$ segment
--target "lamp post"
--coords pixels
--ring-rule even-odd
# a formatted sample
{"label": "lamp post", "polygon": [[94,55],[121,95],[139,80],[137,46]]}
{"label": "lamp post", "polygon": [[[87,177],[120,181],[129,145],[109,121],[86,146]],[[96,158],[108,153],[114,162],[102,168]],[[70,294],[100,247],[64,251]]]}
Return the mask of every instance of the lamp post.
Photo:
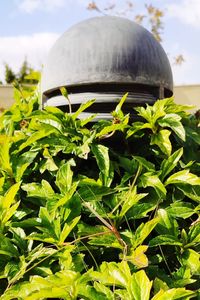
{"label": "lamp post", "polygon": [[134,106],[144,105],[146,103],[152,104],[158,99],[172,96],[173,92],[173,81],[171,68],[166,54],[159,42],[155,39],[151,33],[141,26],[125,18],[105,16],[86,20],[72,27],[63,34],[56,42],[50,51],[43,71],[42,82],[42,101],[44,106],[47,105],[56,106],[67,111],[67,100],[61,95],[60,88],[65,86],[68,92],[73,111],[82,103],[90,99],[96,99],[95,103],[84,114],[98,113],[99,118],[110,118],[110,113],[116,106],[117,101],[128,91],[129,95],[123,107],[126,112],[131,112]]}

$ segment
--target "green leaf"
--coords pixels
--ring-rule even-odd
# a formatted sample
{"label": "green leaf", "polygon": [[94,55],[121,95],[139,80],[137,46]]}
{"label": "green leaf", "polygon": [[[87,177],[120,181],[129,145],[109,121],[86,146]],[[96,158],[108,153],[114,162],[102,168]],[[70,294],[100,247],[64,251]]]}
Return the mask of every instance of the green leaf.
{"label": "green leaf", "polygon": [[162,235],[166,234],[168,235],[172,235],[176,237],[178,236],[178,224],[176,220],[170,216],[170,213],[165,209],[159,209],[157,213],[159,218],[159,222],[156,227],[157,232]]}
{"label": "green leaf", "polygon": [[104,127],[100,132],[96,134],[96,137],[100,137],[100,138],[107,135],[107,134],[117,131],[117,130],[122,131],[127,127],[125,124],[121,123],[119,124],[114,124],[107,126]]}
{"label": "green leaf", "polygon": [[101,187],[89,186],[85,185],[87,186],[83,187],[76,192],[74,197],[79,199],[79,201],[83,203],[92,201],[93,205],[97,205],[98,207],[98,202],[101,201],[103,196],[111,194],[115,192],[110,189],[105,187]]}
{"label": "green leaf", "polygon": [[138,162],[148,171],[155,171],[155,165],[152,163],[148,161],[143,157],[138,156],[134,156],[134,159]]}
{"label": "green leaf", "polygon": [[63,126],[62,122],[59,117],[55,117],[57,116],[50,114],[45,113],[47,112],[42,111],[38,114],[32,116],[34,117],[32,117],[29,125],[29,129],[35,130],[39,130],[43,129],[43,126],[51,126],[52,130],[54,127],[56,131],[56,133],[58,129],[58,131],[63,132]]}
{"label": "green leaf", "polygon": [[144,253],[147,251],[148,247],[149,246],[144,245],[140,245],[140,246],[130,252],[130,255],[126,256],[125,259],[129,261],[135,265],[138,269],[141,268],[147,267],[148,265],[148,259],[146,255]]}
{"label": "green leaf", "polygon": [[98,166],[100,170],[100,175],[102,182],[103,185],[109,187],[112,181],[112,178],[113,176],[110,164],[109,151],[110,150],[106,147],[102,145],[97,145],[93,144],[91,148],[93,153],[95,156]]}
{"label": "green leaf", "polygon": [[150,298],[150,293],[152,285],[152,281],[149,280],[144,270],[140,270],[132,275],[132,279],[130,285],[130,291],[134,300],[149,300]]}
{"label": "green leaf", "polygon": [[96,237],[91,237],[89,243],[90,245],[99,246],[103,246],[109,248],[123,249],[122,245],[120,243],[114,234],[107,230],[107,233],[104,228],[104,232],[100,235]]}
{"label": "green leaf", "polygon": [[182,170],[172,175],[165,181],[165,185],[174,184],[184,184],[182,183],[193,185],[200,185],[200,177],[199,177],[196,175],[189,172],[191,171],[187,170]]}
{"label": "green leaf", "polygon": [[183,154],[183,148],[181,148],[175,152],[170,156],[167,159],[163,160],[163,161],[160,168],[162,172],[161,174],[161,178],[163,179],[176,167],[178,162]]}
{"label": "green leaf", "polygon": [[193,215],[193,214],[197,212],[194,210],[194,206],[190,203],[182,202],[183,201],[178,201],[171,204],[169,205],[171,206],[167,208],[168,213],[173,217],[186,219]]}
{"label": "green leaf", "polygon": [[126,288],[127,286],[128,280],[130,280],[131,276],[129,267],[127,263],[127,262],[124,261],[120,263],[110,262],[111,263],[106,262],[103,262],[100,267],[100,272],[94,271],[91,274],[93,280],[96,280],[106,285],[108,285],[122,287]]}
{"label": "green leaf", "polygon": [[184,288],[172,288],[174,289],[170,289],[166,291],[165,291],[161,289],[152,299],[153,300],[170,300],[181,299],[181,300],[185,299],[189,299],[194,296],[195,296],[195,292],[188,290],[187,290]]}
{"label": "green leaf", "polygon": [[200,225],[199,218],[200,220],[199,216],[198,218],[190,228],[188,235],[190,244],[194,244],[193,245],[196,243],[199,243],[200,239]]}
{"label": "green leaf", "polygon": [[8,209],[3,211],[2,214],[1,219],[2,217],[2,224],[6,224],[7,221],[13,216],[20,204],[20,201],[19,201],[13,205]]}
{"label": "green leaf", "polygon": [[157,145],[163,153],[169,156],[171,155],[172,147],[169,137],[171,133],[169,130],[163,129],[156,133],[151,136],[151,145]]}
{"label": "green leaf", "polygon": [[[110,299],[110,298],[106,296],[100,291],[98,291],[93,287],[88,284],[78,284],[78,293],[81,298],[78,299],[84,299],[101,300],[106,300]],[[107,292],[105,291],[106,287],[105,286],[104,292]],[[95,287],[97,286],[94,283]],[[107,290],[109,290],[108,287]],[[110,294],[112,293],[111,291]]]}
{"label": "green leaf", "polygon": [[95,99],[91,100],[90,100],[85,103],[82,103],[78,109],[77,109],[75,113],[73,113],[72,118],[75,120],[80,114],[81,113],[89,107],[95,102]]}
{"label": "green leaf", "polygon": [[154,280],[153,284],[154,292],[155,293],[160,292],[158,291],[162,290],[164,291],[169,290],[169,288],[166,282],[162,281],[160,278],[156,277]]}
{"label": "green leaf", "polygon": [[51,212],[55,212],[58,208],[62,206],[67,206],[65,205],[70,203],[69,202],[71,199],[76,190],[78,183],[73,183],[69,191],[62,197],[58,200],[57,198],[56,200],[52,205],[52,200],[51,198],[49,202],[48,200],[47,206]]}
{"label": "green leaf", "polygon": [[64,227],[60,235],[59,241],[59,245],[60,244],[62,245],[66,239],[68,235],[69,235],[72,230],[76,225],[80,219],[80,216],[75,218],[68,224],[69,223],[65,223]]}
{"label": "green leaf", "polygon": [[153,112],[151,107],[150,107],[147,103],[146,108],[142,107],[138,107],[134,109],[138,112],[138,115],[142,117],[147,121],[148,121],[149,124],[151,129],[153,129],[153,122],[152,118]]}
{"label": "green leaf", "polygon": [[21,183],[20,181],[19,183],[17,183],[11,186],[7,193],[6,194],[3,198],[1,198],[0,204],[0,208],[3,210],[9,209],[11,205],[15,202],[15,198],[18,191],[20,187]]}
{"label": "green leaf", "polygon": [[19,146],[19,149],[14,152],[16,154],[20,152],[24,149],[29,146],[31,146],[37,141],[43,138],[48,136],[53,133],[58,132],[58,130],[50,125],[43,124],[41,130],[34,133],[23,143]]}
{"label": "green leaf", "polygon": [[[147,213],[153,210],[157,207],[157,202],[152,202],[154,203],[138,203],[131,208],[127,213],[126,216],[128,220],[135,219],[139,219],[147,216]],[[148,201],[148,196],[147,199],[146,197],[147,201]]]}
{"label": "green leaf", "polygon": [[128,94],[127,92],[121,99],[120,101],[113,112],[112,113],[113,117],[121,119],[125,116],[124,115],[122,111],[122,106],[125,101],[126,101]]}
{"label": "green leaf", "polygon": [[50,226],[51,228],[52,219],[46,207],[40,207],[39,216],[40,220],[41,218],[42,224],[43,226],[47,227],[48,230]]}
{"label": "green leaf", "polygon": [[15,257],[19,257],[19,254],[17,249],[12,242],[10,238],[6,237],[2,234],[0,232],[0,254],[10,256],[11,258]]}
{"label": "green leaf", "polygon": [[51,199],[53,198],[55,194],[50,184],[46,180],[42,180],[41,184],[39,183],[32,183],[24,184],[22,185],[22,189],[27,192],[27,196],[29,197],[40,198],[47,200],[47,199]]}
{"label": "green leaf", "polygon": [[45,111],[59,118],[60,119],[64,118],[65,114],[62,110],[57,107],[49,106],[45,106]]}
{"label": "green leaf", "polygon": [[133,248],[135,248],[142,244],[145,239],[149,236],[151,232],[158,223],[159,222],[159,218],[156,217],[149,221],[145,223],[141,223],[139,227],[136,229],[133,242]]}
{"label": "green leaf", "polygon": [[2,169],[9,173],[10,174],[12,174],[12,170],[10,162],[10,156],[9,152],[11,144],[11,138],[5,135],[0,135],[0,169]]}
{"label": "green leaf", "polygon": [[110,289],[103,284],[98,282],[94,282],[94,287],[96,290],[96,291],[100,292],[106,296],[106,300],[115,300],[114,294],[112,293]]}
{"label": "green leaf", "polygon": [[131,137],[133,135],[137,132],[144,129],[152,129],[152,126],[148,123],[138,122],[134,122],[127,132],[127,138]]}
{"label": "green leaf", "polygon": [[185,131],[183,126],[180,121],[181,119],[182,118],[178,115],[173,113],[169,114],[167,114],[162,118],[158,120],[158,124],[162,127],[168,127],[172,129],[177,135],[181,140],[185,141]]}
{"label": "green leaf", "polygon": [[176,184],[176,187],[183,192],[184,195],[188,197],[188,198],[193,200],[199,203],[200,203],[200,186],[196,186],[190,185],[186,183],[182,184]]}
{"label": "green leaf", "polygon": [[189,267],[190,271],[191,269],[191,274],[199,275],[200,273],[200,254],[192,249],[188,249],[186,250],[185,250],[181,257],[182,264],[185,266]]}
{"label": "green leaf", "polygon": [[18,183],[22,178],[29,165],[33,162],[36,157],[38,153],[37,152],[29,151],[28,151],[19,156],[20,155],[14,155],[12,158],[13,173],[14,171],[15,179]]}
{"label": "green leaf", "polygon": [[62,165],[59,169],[56,176],[56,184],[59,188],[61,193],[65,194],[66,193],[70,190],[72,184],[73,172],[71,169],[72,162],[70,161],[68,161],[68,162]]}
{"label": "green leaf", "polygon": [[149,242],[149,246],[152,247],[153,247],[161,245],[167,245],[178,246],[182,246],[182,244],[177,238],[172,235],[168,235],[166,234],[164,235],[160,235],[154,238]]}
{"label": "green leaf", "polygon": [[152,172],[147,172],[140,176],[140,182],[141,186],[145,188],[148,187],[153,187],[157,193],[161,198],[161,199],[166,196],[166,189],[162,182],[160,180],[158,176]]}
{"label": "green leaf", "polygon": [[144,194],[137,194],[137,188],[136,186],[131,189],[131,188],[124,194],[122,194],[123,202],[122,204],[120,201],[121,205],[121,210],[119,216],[121,218],[125,216],[125,215],[128,211],[132,207],[139,201],[144,198],[147,194],[143,193]]}

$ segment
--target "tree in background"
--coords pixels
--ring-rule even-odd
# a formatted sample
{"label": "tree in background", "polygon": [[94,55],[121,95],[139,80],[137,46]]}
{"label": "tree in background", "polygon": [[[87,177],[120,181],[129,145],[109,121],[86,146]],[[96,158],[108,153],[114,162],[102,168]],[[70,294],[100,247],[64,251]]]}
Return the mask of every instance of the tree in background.
{"label": "tree in background", "polygon": [[13,83],[16,78],[16,75],[13,71],[9,66],[8,64],[5,64],[5,81],[8,85],[9,84]]}
{"label": "tree in background", "polygon": [[8,64],[5,64],[5,81],[7,84],[11,84],[15,82],[16,82],[19,84],[37,84],[38,82],[38,76],[31,76],[39,72],[35,71],[32,67],[31,68],[26,58],[22,64],[20,69],[18,73],[16,73],[12,70]]}
{"label": "tree in background", "polygon": [[[113,15],[122,16],[126,17],[131,15],[131,19],[132,19],[137,23],[146,27],[150,30],[156,39],[157,40],[161,43],[162,41],[162,36],[164,28],[163,18],[164,16],[164,11],[156,7],[151,4],[145,4],[145,9],[146,13],[142,14],[139,14],[135,15],[133,11],[134,9],[134,5],[133,1],[122,1],[124,2],[124,6],[122,10],[117,5],[115,0],[113,0],[112,4],[109,4],[105,7],[101,7],[101,5],[97,5],[97,1],[92,1],[88,3],[87,9],[91,11],[96,11],[101,14],[106,15]],[[172,63],[177,65],[181,65],[184,61],[184,58],[182,54],[178,54],[174,59]]]}

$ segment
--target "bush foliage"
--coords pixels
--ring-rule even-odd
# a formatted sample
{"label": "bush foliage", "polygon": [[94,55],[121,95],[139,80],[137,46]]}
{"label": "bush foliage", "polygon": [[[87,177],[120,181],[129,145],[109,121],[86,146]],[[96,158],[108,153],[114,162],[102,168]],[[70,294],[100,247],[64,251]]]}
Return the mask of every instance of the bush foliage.
{"label": "bush foliage", "polygon": [[79,115],[95,101],[90,101],[84,104],[75,112],[70,114],[53,107],[47,107],[43,110],[39,110],[37,93],[25,98],[16,90],[16,103],[0,117],[0,236],[0,292],[2,300],[19,299],[70,299],[141,300],[198,299],[200,265],[199,258],[200,224],[199,220],[200,196],[200,129],[198,119],[194,116],[186,113],[187,107],[174,104],[172,99],[158,100],[153,106],[137,107],[135,121],[131,121],[129,115],[124,115],[122,108],[127,95],[118,103],[110,121],[104,120],[92,122],[95,116],[79,120]]}

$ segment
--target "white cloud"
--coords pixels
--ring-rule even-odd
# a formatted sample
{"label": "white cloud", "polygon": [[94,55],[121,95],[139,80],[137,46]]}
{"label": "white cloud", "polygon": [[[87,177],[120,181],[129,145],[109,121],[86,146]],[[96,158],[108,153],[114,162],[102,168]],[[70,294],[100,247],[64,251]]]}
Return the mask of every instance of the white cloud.
{"label": "white cloud", "polygon": [[85,7],[88,3],[88,0],[15,0],[18,6],[18,9],[23,12],[31,14],[32,13],[39,10],[44,11],[54,11],[55,9],[59,9],[65,6],[71,6],[75,2],[80,5]]}
{"label": "white cloud", "polygon": [[167,8],[169,16],[177,18],[182,22],[195,27],[200,28],[200,1],[198,0],[181,0],[177,3],[169,4]]}
{"label": "white cloud", "polygon": [[66,3],[66,0],[20,0],[18,6],[21,11],[28,13],[32,13],[37,10],[49,11],[53,11],[55,9],[63,7]]}
{"label": "white cloud", "polygon": [[12,71],[18,72],[25,58],[27,58],[28,63],[35,68],[41,69],[42,65],[45,61],[48,52],[59,36],[59,34],[53,33],[36,33],[29,36],[28,35],[8,37],[0,37],[0,58],[3,58],[3,60],[0,60],[0,80],[4,80],[4,64],[7,63],[14,70]]}

